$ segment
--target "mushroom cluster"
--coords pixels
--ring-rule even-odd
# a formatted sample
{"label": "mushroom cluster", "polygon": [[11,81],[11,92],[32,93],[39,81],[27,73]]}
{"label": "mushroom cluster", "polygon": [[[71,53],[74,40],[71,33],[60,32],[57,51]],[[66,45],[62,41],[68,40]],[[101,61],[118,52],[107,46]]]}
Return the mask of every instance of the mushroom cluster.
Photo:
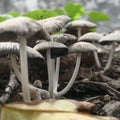
{"label": "mushroom cluster", "polygon": [[[105,35],[95,32],[90,32],[83,35],[82,36],[81,30],[86,29],[96,28],[97,26],[96,24],[89,21],[81,20],[77,20],[71,21],[73,20],[69,17],[65,15],[60,15],[60,16],[48,18],[43,20],[34,20],[30,18],[26,17],[18,17],[10,19],[0,23],[0,54],[5,54],[10,55],[11,63],[12,63],[12,67],[18,80],[20,81],[22,85],[23,99],[25,102],[31,101],[31,97],[30,92],[31,89],[35,89],[35,87],[29,83],[28,74],[28,60],[27,55],[31,58],[36,58],[36,57],[41,59],[45,62],[47,63],[48,83],[48,89],[43,91],[39,89],[35,90],[44,93],[47,98],[54,98],[59,97],[65,94],[69,91],[73,84],[78,74],[80,66],[81,58],[81,53],[85,54],[89,52],[93,54],[98,69],[99,71],[102,67],[104,70],[100,72],[104,72],[109,69],[111,64],[113,55],[115,50],[115,46],[119,44],[120,42],[120,34],[119,32],[115,32]],[[75,67],[72,75],[68,83],[64,89],[60,91],[58,91],[59,76],[60,68],[60,62],[61,64],[60,58],[63,57],[70,55],[71,54],[75,54],[77,58]],[[107,45],[111,44],[111,48],[108,60],[105,67],[103,67],[100,60],[99,59],[98,51],[101,47],[100,43],[101,44]],[[63,32],[63,28],[65,30],[77,30],[77,37],[72,34],[67,33]],[[31,39],[34,40],[33,45],[28,47],[27,44],[31,42]],[[19,59],[19,64],[18,62]]]}

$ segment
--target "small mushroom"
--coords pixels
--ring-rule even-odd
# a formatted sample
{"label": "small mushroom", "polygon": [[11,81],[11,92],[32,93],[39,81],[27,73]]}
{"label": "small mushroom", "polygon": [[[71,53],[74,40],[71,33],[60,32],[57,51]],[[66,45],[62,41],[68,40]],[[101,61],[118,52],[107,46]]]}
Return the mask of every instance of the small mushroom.
{"label": "small mushroom", "polygon": [[75,80],[78,73],[79,67],[80,67],[81,55],[82,52],[93,52],[97,51],[96,45],[95,47],[93,44],[86,42],[78,42],[76,43],[75,43],[69,47],[69,48],[68,54],[77,53],[78,53],[77,59],[74,71],[72,76],[69,82],[66,87],[62,90],[58,92],[57,92],[54,94],[58,97],[63,95],[68,92],[70,88],[71,88]]}
{"label": "small mushroom", "polygon": [[57,34],[51,35],[51,39],[52,38],[54,42],[59,42],[65,44],[67,46],[69,46],[77,41],[77,37],[73,35],[64,33],[60,33],[62,34]]}
{"label": "small mushroom", "polygon": [[26,44],[26,39],[27,39],[32,36],[36,34],[37,32],[41,31],[42,27],[34,20],[27,17],[17,17],[15,18],[9,19],[5,21],[0,23],[0,40],[3,41],[16,41],[20,43],[20,58],[21,64],[19,65],[21,65],[20,69],[21,67],[22,80],[22,84],[23,98],[25,102],[30,101],[30,94],[28,86],[29,81],[28,78],[28,63],[27,59]]}
{"label": "small mushroom", "polygon": [[50,95],[53,99],[54,95],[54,90],[56,87],[58,81],[54,81],[55,67],[55,61],[54,63],[53,58],[59,57],[64,55],[67,54],[68,49],[67,46],[66,46],[63,44],[58,42],[48,41],[50,42],[46,41],[42,41],[44,42],[41,42],[34,47],[34,49],[35,49],[45,56],[47,57],[47,61],[48,75],[49,86],[48,90],[50,93]]}
{"label": "small mushroom", "polygon": [[99,40],[99,43],[105,45],[110,45],[111,44],[112,45],[109,53],[109,57],[105,67],[104,70],[104,72],[109,69],[112,62],[113,56],[115,51],[115,47],[119,44],[117,43],[120,43],[120,33],[118,32],[114,32],[109,34],[108,34]]}
{"label": "small mushroom", "polygon": [[[80,42],[81,41],[88,42],[95,44],[95,46],[98,47],[99,47],[98,44],[96,44],[94,43],[98,43],[98,41],[104,36],[102,34],[95,32],[90,32],[88,33],[87,33],[81,36],[78,40]],[[96,63],[99,69],[100,67],[101,69],[101,65],[99,60],[98,55],[97,53],[94,53],[94,57],[95,57],[97,63]]]}
{"label": "small mushroom", "polygon": [[81,29],[84,28],[95,28],[96,26],[97,25],[93,23],[88,21],[82,20],[77,20],[70,22],[64,27],[67,29],[77,29],[78,33],[78,39],[81,35]]}

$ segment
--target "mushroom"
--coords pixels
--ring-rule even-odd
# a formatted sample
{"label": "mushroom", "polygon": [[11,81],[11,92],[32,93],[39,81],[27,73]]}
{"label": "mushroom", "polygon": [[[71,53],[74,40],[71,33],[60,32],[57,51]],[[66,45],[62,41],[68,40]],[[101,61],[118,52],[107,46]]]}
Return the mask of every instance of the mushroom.
{"label": "mushroom", "polygon": [[78,33],[77,37],[78,35],[78,39],[81,35],[81,29],[84,28],[95,28],[96,26],[97,25],[93,23],[88,21],[82,20],[76,20],[71,22],[70,22],[67,24],[66,24],[65,28],[68,29],[77,29]]}
{"label": "mushroom", "polygon": [[48,90],[50,93],[50,95],[53,99],[54,95],[54,89],[56,89],[56,86],[58,81],[54,81],[55,65],[52,60],[54,58],[65,55],[65,53],[66,55],[68,50],[67,46],[66,46],[63,44],[58,42],[48,41],[45,41],[41,42],[34,47],[34,49],[35,49],[45,56],[46,54],[47,60],[48,76],[49,87]]}
{"label": "mushroom", "polygon": [[[79,42],[82,41],[89,42],[95,44],[96,47],[100,47],[94,43],[98,43],[98,41],[104,36],[102,34],[95,32],[90,32],[88,33],[87,33],[81,36],[78,40]],[[101,68],[101,66],[98,55],[96,52],[94,52],[94,56],[96,60],[95,59],[96,63],[97,67],[98,65],[98,68]]]}
{"label": "mushroom", "polygon": [[51,17],[46,19],[36,21],[42,26],[42,27],[48,31],[48,33],[50,33],[51,34],[60,30],[69,22],[71,21],[71,18],[65,15],[58,15],[60,16]]}
{"label": "mushroom", "polygon": [[97,51],[96,45],[95,47],[93,44],[86,42],[78,42],[73,44],[69,47],[68,54],[77,53],[78,57],[77,55],[77,59],[74,71],[72,76],[70,80],[69,81],[69,82],[66,87],[62,90],[58,92],[55,93],[55,96],[58,97],[63,95],[69,91],[69,90],[72,86],[77,76],[79,69],[81,58],[81,53],[84,52],[92,52]]}
{"label": "mushroom", "polygon": [[104,71],[102,72],[104,72],[109,69],[112,62],[113,57],[115,50],[116,45],[119,43],[120,43],[120,33],[118,32],[115,32],[108,34],[99,40],[99,43],[105,45],[107,45],[111,44],[112,45],[109,53],[109,57],[106,64],[104,68]]}
{"label": "mushroom", "polygon": [[[10,55],[12,65],[13,71],[14,69],[15,74],[20,82],[21,82],[21,73],[19,69],[18,63],[17,62],[16,57],[19,56],[20,53],[19,48],[20,50],[20,44],[13,42],[0,42],[0,55],[1,55],[5,54]],[[32,48],[27,46],[26,50],[27,48],[28,57],[31,58],[40,58],[38,59],[44,60],[43,56],[38,52]],[[44,93],[46,97],[47,96],[48,96],[49,93],[47,91],[43,90],[38,89],[40,90],[39,91],[40,93]],[[34,88],[35,90],[35,86],[33,89],[32,85],[29,84],[29,89],[33,91]]]}
{"label": "mushroom", "polygon": [[26,44],[26,39],[27,39],[32,36],[36,34],[42,29],[39,23],[38,24],[35,20],[25,17],[16,17],[18,18],[13,18],[0,23],[0,39],[1,41],[5,40],[3,41],[8,41],[12,40],[17,41],[20,43],[20,59],[21,63],[20,65],[22,77],[22,82],[23,98],[25,102],[30,101],[30,94],[28,86],[29,81],[28,78],[28,63],[27,59]]}
{"label": "mushroom", "polygon": [[67,46],[69,46],[77,41],[77,37],[73,35],[65,33],[60,33],[62,34],[57,34],[51,35],[51,39],[52,38],[54,42],[59,42],[65,44]]}
{"label": "mushroom", "polygon": [[[59,42],[66,45],[67,46],[69,46],[77,41],[77,37],[74,36],[74,35],[63,33],[59,34],[51,35],[51,39],[52,38],[54,42]],[[54,93],[55,91],[56,93],[57,89],[58,84],[57,86],[59,77],[60,61],[60,57],[57,57],[56,62],[56,67],[54,79],[56,79],[53,81],[57,81],[55,86],[57,87],[54,89]]]}

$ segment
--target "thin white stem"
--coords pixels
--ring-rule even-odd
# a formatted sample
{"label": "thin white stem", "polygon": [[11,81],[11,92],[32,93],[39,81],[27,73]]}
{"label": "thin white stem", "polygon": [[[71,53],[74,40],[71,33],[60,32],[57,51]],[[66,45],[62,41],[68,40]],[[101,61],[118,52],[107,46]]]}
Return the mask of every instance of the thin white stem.
{"label": "thin white stem", "polygon": [[60,57],[57,57],[56,62],[56,68],[54,78],[54,93],[58,92],[57,91],[58,84],[59,76],[60,64]]}
{"label": "thin white stem", "polygon": [[20,37],[20,57],[21,65],[20,63],[21,72],[21,76],[22,74],[21,79],[22,87],[23,95],[23,99],[26,103],[27,102],[31,101],[29,87],[28,86],[29,82],[28,77],[28,61],[27,56],[26,43],[26,39],[24,37]]}
{"label": "thin white stem", "polygon": [[59,92],[55,93],[56,98],[57,97],[61,96],[65,94],[69,91],[73,84],[77,76],[79,70],[81,58],[81,53],[79,53],[77,57],[77,59],[74,71],[72,76],[69,82],[65,88]]}
{"label": "thin white stem", "polygon": [[99,68],[101,68],[101,66],[98,56],[97,51],[95,51],[93,52],[96,64],[98,67]]}
{"label": "thin white stem", "polygon": [[112,47],[110,51],[108,60],[104,69],[104,72],[109,69],[112,62],[114,51],[115,53],[115,44],[113,42]]}
{"label": "thin white stem", "polygon": [[46,54],[47,58],[47,64],[48,74],[48,78],[49,86],[48,91],[50,92],[50,96],[54,95],[53,94],[53,88],[54,90],[53,83],[53,74],[54,70],[53,72],[54,69],[52,65],[53,65],[52,61],[53,62],[51,58],[51,49],[48,49],[47,52],[47,56]]}

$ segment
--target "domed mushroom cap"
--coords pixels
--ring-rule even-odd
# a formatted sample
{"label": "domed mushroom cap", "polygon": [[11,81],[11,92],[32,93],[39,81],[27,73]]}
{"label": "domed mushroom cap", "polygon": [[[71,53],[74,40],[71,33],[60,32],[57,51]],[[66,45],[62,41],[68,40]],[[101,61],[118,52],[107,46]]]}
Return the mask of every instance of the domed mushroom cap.
{"label": "domed mushroom cap", "polygon": [[[20,52],[19,54],[20,48],[20,44],[19,43],[11,42],[0,42],[0,54],[15,54],[19,56]],[[32,48],[27,46],[27,53],[29,58],[39,58],[44,59],[44,57],[37,51]]]}
{"label": "domed mushroom cap", "polygon": [[108,34],[106,36],[102,37],[99,41],[99,43],[105,45],[113,43],[113,42],[120,43],[120,33],[119,32],[116,32]]}
{"label": "domed mushroom cap", "polygon": [[96,46],[90,43],[86,42],[79,42],[75,43],[69,47],[69,49],[68,53],[74,53],[87,52],[97,51],[97,50]]}
{"label": "domed mushroom cap", "polygon": [[76,42],[77,41],[77,37],[73,35],[64,33],[60,33],[62,34],[57,34],[51,35],[51,39],[52,38],[54,42],[59,42],[64,44],[68,46]]}
{"label": "domed mushroom cap", "polygon": [[34,49],[38,51],[44,56],[46,56],[47,50],[50,49],[51,49],[51,56],[52,58],[62,56],[66,54],[67,54],[68,50],[68,47],[61,43],[57,42],[45,41],[43,41],[41,42],[34,47]]}
{"label": "domed mushroom cap", "polygon": [[75,29],[79,27],[82,28],[95,28],[96,26],[97,25],[93,23],[88,21],[82,20],[77,20],[70,22],[64,27],[68,29],[70,28],[71,29]]}
{"label": "domed mushroom cap", "polygon": [[73,20],[68,16],[66,15],[58,15],[60,16],[55,16],[54,19],[62,21],[65,25],[66,24],[71,21]]}
{"label": "domed mushroom cap", "polygon": [[99,41],[97,40],[99,40],[104,36],[102,34],[95,32],[91,32],[87,33],[81,36],[78,40],[79,41],[94,42],[92,41],[97,42]]}
{"label": "domed mushroom cap", "polygon": [[47,19],[43,19],[45,20],[41,20],[37,21],[47,32],[51,34],[55,32],[59,31],[64,27],[64,23],[62,21],[58,20],[50,19],[51,20]]}
{"label": "domed mushroom cap", "polygon": [[40,24],[39,24],[34,20],[27,17],[16,17],[18,18],[13,18],[0,23],[0,40],[8,40],[6,41],[14,40],[19,36],[23,36],[27,38],[28,38],[33,35],[37,33],[37,32],[41,30],[41,28]]}

